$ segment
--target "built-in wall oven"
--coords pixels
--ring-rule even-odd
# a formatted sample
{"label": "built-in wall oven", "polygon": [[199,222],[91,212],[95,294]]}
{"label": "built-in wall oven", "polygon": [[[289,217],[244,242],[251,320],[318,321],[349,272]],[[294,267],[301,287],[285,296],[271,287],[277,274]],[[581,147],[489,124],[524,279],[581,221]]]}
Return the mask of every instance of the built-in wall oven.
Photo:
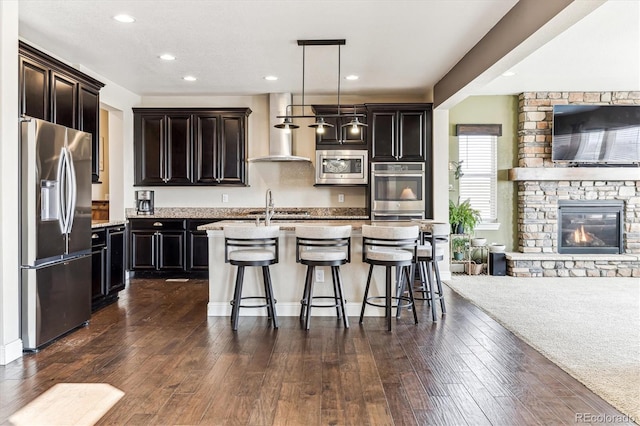
{"label": "built-in wall oven", "polygon": [[413,219],[423,219],[425,215],[425,164],[416,162],[396,162],[392,163],[371,163],[371,219],[378,221],[405,221]]}
{"label": "built-in wall oven", "polygon": [[318,150],[316,153],[316,184],[362,185],[367,184],[368,180],[368,151],[364,150]]}

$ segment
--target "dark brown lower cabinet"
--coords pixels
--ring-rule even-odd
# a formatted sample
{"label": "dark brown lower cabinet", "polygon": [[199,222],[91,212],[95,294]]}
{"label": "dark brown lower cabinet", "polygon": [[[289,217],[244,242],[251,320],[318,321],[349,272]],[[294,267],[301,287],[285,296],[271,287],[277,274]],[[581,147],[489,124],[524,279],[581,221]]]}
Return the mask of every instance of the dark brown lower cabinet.
{"label": "dark brown lower cabinet", "polygon": [[206,231],[201,231],[197,230],[198,226],[219,221],[215,220],[190,219],[188,222],[188,232],[187,236],[188,252],[188,269],[191,271],[208,271],[208,237]]}
{"label": "dark brown lower cabinet", "polygon": [[179,276],[184,277],[205,275],[208,270],[208,238],[206,232],[197,230],[198,226],[217,221],[221,219],[167,219],[135,218],[129,220],[129,268],[134,274],[158,276]]}
{"label": "dark brown lower cabinet", "polygon": [[126,284],[126,272],[125,268],[126,252],[126,230],[125,226],[115,226],[106,228],[94,229],[92,233],[92,312],[118,300],[118,292],[124,289]]}
{"label": "dark brown lower cabinet", "polygon": [[185,247],[186,233],[186,220],[182,219],[130,219],[130,234],[129,238],[130,246],[129,268],[135,272],[145,271],[152,272],[184,272],[186,263]]}

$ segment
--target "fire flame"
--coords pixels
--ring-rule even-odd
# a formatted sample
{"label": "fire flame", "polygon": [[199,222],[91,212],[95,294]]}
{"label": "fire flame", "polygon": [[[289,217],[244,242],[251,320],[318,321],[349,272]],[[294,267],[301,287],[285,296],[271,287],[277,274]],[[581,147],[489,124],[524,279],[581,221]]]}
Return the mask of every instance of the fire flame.
{"label": "fire flame", "polygon": [[574,233],[574,242],[579,243],[585,243],[589,241],[590,239],[585,231],[583,226],[579,227],[581,228],[575,230]]}

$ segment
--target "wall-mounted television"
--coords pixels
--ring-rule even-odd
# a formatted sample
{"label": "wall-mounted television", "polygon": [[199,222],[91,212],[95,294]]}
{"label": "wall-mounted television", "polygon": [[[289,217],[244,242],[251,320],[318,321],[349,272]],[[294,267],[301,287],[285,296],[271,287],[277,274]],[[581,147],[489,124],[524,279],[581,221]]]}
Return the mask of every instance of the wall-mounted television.
{"label": "wall-mounted television", "polygon": [[589,165],[640,165],[640,105],[555,105],[553,108],[552,161]]}

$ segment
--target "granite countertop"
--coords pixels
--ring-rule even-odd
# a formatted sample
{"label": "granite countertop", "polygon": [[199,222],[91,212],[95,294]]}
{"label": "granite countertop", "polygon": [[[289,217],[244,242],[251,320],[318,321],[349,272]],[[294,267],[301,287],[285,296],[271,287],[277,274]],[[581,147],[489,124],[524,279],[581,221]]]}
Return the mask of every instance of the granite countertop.
{"label": "granite countertop", "polygon": [[[296,226],[303,225],[317,225],[332,226],[351,225],[354,231],[360,231],[363,224],[378,226],[411,226],[418,225],[421,231],[429,232],[431,229],[431,224],[437,222],[428,220],[414,221],[404,221],[400,222],[388,221],[354,220],[337,220],[333,219],[313,220],[293,220],[284,219],[280,220],[272,220],[273,224],[279,226],[281,231],[294,231]],[[255,222],[248,220],[224,220],[208,224],[198,226],[197,230],[223,230],[224,226],[231,225],[250,225]],[[264,221],[260,221],[260,225],[264,225]]]}
{"label": "granite countertop", "polygon": [[91,227],[92,225],[92,229],[103,228],[107,227],[114,226],[122,225],[127,223],[127,220],[122,219],[124,220],[92,220]]}
{"label": "granite countertop", "polygon": [[[160,208],[154,208],[154,215],[137,215],[135,209],[126,209],[126,218],[157,219],[185,218],[196,219],[232,219],[253,220],[264,217],[264,207],[230,208],[197,208],[175,207],[164,207]],[[368,220],[369,218],[365,208],[300,208],[284,207],[280,208],[276,207],[273,219],[333,219],[356,220]]]}

